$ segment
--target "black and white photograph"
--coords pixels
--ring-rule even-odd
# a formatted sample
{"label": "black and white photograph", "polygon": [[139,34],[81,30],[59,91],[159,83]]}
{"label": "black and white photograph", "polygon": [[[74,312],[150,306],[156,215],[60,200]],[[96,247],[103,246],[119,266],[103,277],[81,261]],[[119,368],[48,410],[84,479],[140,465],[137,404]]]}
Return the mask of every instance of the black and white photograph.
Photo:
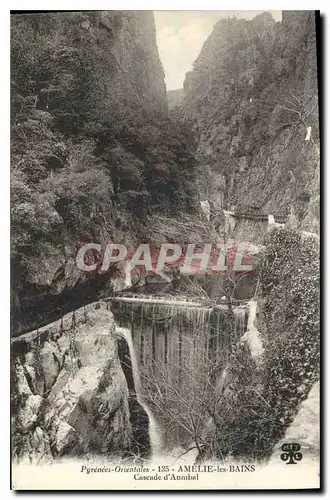
{"label": "black and white photograph", "polygon": [[320,490],[320,150],[321,14],[313,10],[83,10],[79,11],[11,11],[10,20],[10,298],[11,488],[15,490]]}

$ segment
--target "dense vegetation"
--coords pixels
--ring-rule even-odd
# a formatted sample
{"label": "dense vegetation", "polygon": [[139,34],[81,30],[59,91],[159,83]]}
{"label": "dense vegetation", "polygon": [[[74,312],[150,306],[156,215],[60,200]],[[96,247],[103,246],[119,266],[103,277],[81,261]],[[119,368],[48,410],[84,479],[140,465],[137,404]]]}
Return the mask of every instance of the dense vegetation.
{"label": "dense vegetation", "polygon": [[294,417],[300,404],[307,396],[313,384],[319,378],[320,349],[319,342],[319,248],[317,239],[289,230],[273,230],[266,239],[266,247],[260,274],[260,311],[258,325],[264,348],[263,358],[261,363],[252,358],[245,344],[238,345],[232,357],[228,370],[228,382],[227,391],[221,401],[218,409],[216,449],[219,456],[230,454],[240,456],[248,452],[254,458],[263,458],[269,456],[276,441],[281,438]]}
{"label": "dense vegetation", "polygon": [[[176,123],[169,119],[166,108],[166,97],[159,82],[162,78],[161,67],[156,55],[152,37],[148,35],[150,21],[141,14],[114,12],[106,13],[106,19],[98,12],[57,15],[46,14],[13,16],[11,58],[12,102],[11,131],[12,176],[11,183],[13,296],[17,307],[27,294],[27,284],[33,284],[33,293],[38,294],[42,286],[52,287],[55,272],[72,257],[81,242],[114,240],[126,243],[151,238],[152,230],[146,223],[147,215],[159,213],[174,217],[195,207],[193,189],[195,160],[187,149],[184,135]],[[143,42],[138,38],[140,26],[147,33]],[[62,280],[65,286],[66,268]]]}
{"label": "dense vegetation", "polygon": [[[215,243],[225,226],[224,213],[217,227],[196,215],[198,191],[211,201],[212,186],[216,196],[225,191],[224,206],[279,211],[293,209],[300,222],[308,220],[308,229],[317,231],[318,213],[318,127],[314,29],[310,14],[286,14],[280,27],[267,13],[252,20],[222,19],[205,44],[191,74],[186,78],[184,102],[168,114],[163,76],[155,44],[154,29],[148,12],[109,12],[48,14],[14,16],[12,22],[12,111],[11,122],[12,174],[11,178],[13,334],[59,317],[68,309],[74,309],[108,292],[109,276],[83,276],[75,264],[76,250],[86,241],[135,244],[167,241]],[[225,297],[228,308],[223,326],[214,328],[217,334],[232,339],[229,362],[211,360],[204,371],[202,353],[194,365],[194,378],[188,370],[183,394],[172,384],[167,388],[167,375],[176,376],[171,364],[157,366],[167,391],[161,394],[153,371],[145,386],[154,392],[152,404],[169,422],[170,436],[177,425],[198,448],[199,458],[232,456],[261,459],[269,456],[276,441],[282,437],[319,374],[319,252],[317,236],[287,229],[273,230],[268,234],[257,271],[245,282],[237,275],[184,278],[178,283],[173,272],[173,293],[217,300]],[[233,299],[240,299],[239,290],[254,292],[257,279],[258,323],[264,350],[260,359],[253,358],[247,344],[233,339],[234,322]],[[191,121],[199,141],[199,168],[191,151],[195,151]],[[311,139],[305,140],[307,127],[312,127]],[[179,93],[171,103],[177,105],[183,96]],[[46,350],[44,360],[56,363]],[[157,328],[153,311],[152,331]],[[140,413],[131,403],[131,413]],[[211,418],[213,426],[204,426]],[[220,188],[216,181],[225,179]]]}
{"label": "dense vegetation", "polygon": [[[219,186],[223,181],[226,185],[221,188],[226,208],[244,211],[255,208],[266,213],[289,213],[293,207],[299,221],[305,220],[307,211],[312,211],[312,216],[308,217],[308,230],[317,231],[318,211],[317,206],[319,141],[317,73],[315,16],[313,11],[290,12],[282,11],[282,23],[276,23],[270,13],[264,13],[250,20],[230,18],[220,20],[215,26],[195,62],[193,70],[187,74],[184,84],[183,113],[193,120],[195,132],[198,139],[198,152],[206,174],[211,176],[214,184],[219,175]],[[214,202],[218,201],[219,195],[215,191]],[[308,130],[311,138],[306,139]]]}

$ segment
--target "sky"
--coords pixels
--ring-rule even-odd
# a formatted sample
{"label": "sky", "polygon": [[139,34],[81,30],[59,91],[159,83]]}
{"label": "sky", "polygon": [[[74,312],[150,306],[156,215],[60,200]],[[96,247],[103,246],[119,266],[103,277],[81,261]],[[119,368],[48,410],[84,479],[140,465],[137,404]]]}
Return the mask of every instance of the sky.
{"label": "sky", "polygon": [[[196,58],[199,54],[203,44],[212,31],[214,25],[220,18],[230,17],[234,15],[239,18],[251,19],[263,11],[185,11],[154,11],[157,41],[160,57],[165,73],[165,81],[167,90],[173,90],[182,88],[186,72],[190,71]],[[281,21],[281,11],[270,11],[276,21]]]}

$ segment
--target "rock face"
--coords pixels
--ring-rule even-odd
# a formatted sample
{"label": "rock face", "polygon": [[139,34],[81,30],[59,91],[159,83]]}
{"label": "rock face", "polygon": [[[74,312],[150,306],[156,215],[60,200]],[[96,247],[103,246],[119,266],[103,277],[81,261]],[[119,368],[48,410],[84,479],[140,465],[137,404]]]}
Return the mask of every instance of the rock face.
{"label": "rock face", "polygon": [[[36,107],[40,109],[46,109],[52,113],[60,103],[60,99],[67,93],[68,99],[72,97],[68,91],[75,84],[76,68],[71,62],[71,56],[76,57],[76,64],[84,63],[85,77],[88,81],[85,106],[89,106],[95,118],[99,119],[101,113],[105,116],[111,113],[118,118],[122,114],[142,110],[147,113],[167,113],[166,89],[164,81],[164,72],[159,57],[156,41],[154,19],[151,11],[93,11],[91,12],[47,13],[36,15],[22,15],[12,22],[15,29],[15,22],[22,23],[26,30],[26,43],[30,43],[29,37],[34,34],[36,45],[39,37],[54,50],[53,61],[62,75],[69,70],[71,77],[67,77],[65,88],[58,86],[58,75],[54,76],[51,89],[39,89]],[[48,82],[45,74],[44,84],[46,88]],[[84,112],[81,105],[78,113]],[[66,116],[67,122],[71,118]],[[57,53],[60,47],[61,53]]]}
{"label": "rock face", "polygon": [[245,211],[252,208],[267,213],[289,213],[292,207],[299,222],[305,221],[310,230],[317,230],[318,220],[318,176],[319,136],[315,12],[283,11],[281,23],[276,23],[268,12],[248,21],[241,19],[226,19],[218,21],[195,63],[193,71],[187,74],[184,84],[183,114],[193,120],[201,163],[208,173],[209,167],[217,175],[223,175],[226,183],[225,192],[224,208]]}
{"label": "rock face", "polygon": [[176,106],[178,106],[180,105],[183,98],[183,89],[176,89],[178,90],[173,90],[167,91],[167,98],[169,110],[170,110]]}
{"label": "rock face", "polygon": [[106,244],[110,241],[117,241],[128,246],[149,237],[153,230],[146,222],[150,214],[166,212],[173,217],[194,208],[194,159],[178,127],[169,119],[163,69],[158,55],[153,14],[147,11],[94,11],[87,12],[39,13],[13,16],[11,25],[12,121],[11,147],[12,171],[11,183],[12,247],[12,329],[14,335],[36,328],[84,304],[110,294],[109,286],[110,276],[89,276],[77,269],[75,258],[80,247],[90,241]]}
{"label": "rock face", "polygon": [[[75,14],[77,21],[87,36],[102,47],[102,44],[108,43],[111,49],[103,52],[95,68],[95,85],[100,79],[100,74],[105,75],[105,80],[102,95],[107,97],[105,101],[101,98],[99,103],[98,110],[102,107],[105,113],[113,111],[114,107],[125,106],[131,101],[149,113],[167,113],[166,90],[164,79],[164,72],[159,57],[156,41],[154,19],[151,11],[102,11],[101,12],[81,13]],[[70,14],[68,20],[72,30],[72,18]],[[133,111],[132,106],[129,111]]]}
{"label": "rock face", "polygon": [[90,453],[105,454],[121,454],[130,447],[131,430],[128,403],[128,389],[118,356],[113,316],[104,303],[100,302],[75,312],[74,316],[68,315],[61,320],[37,332],[17,338],[12,344],[12,417],[13,455],[16,460],[27,458],[38,463],[66,455],[85,456]]}

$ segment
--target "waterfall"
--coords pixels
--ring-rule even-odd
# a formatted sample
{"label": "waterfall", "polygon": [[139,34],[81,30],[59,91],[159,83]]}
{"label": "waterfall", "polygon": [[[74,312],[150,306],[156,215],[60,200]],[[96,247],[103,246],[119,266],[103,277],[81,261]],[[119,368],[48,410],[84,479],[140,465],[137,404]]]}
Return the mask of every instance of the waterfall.
{"label": "waterfall", "polygon": [[131,269],[129,265],[126,265],[125,270],[125,288],[130,288],[132,286],[131,273]]}
{"label": "waterfall", "polygon": [[190,439],[189,433],[171,411],[167,414],[165,408],[171,409],[172,403],[179,412],[181,403],[183,413],[194,398],[194,394],[202,394],[210,382],[210,373],[216,382],[228,364],[233,347],[244,333],[246,324],[246,311],[243,305],[234,308],[234,329],[232,323],[233,319],[226,305],[213,306],[195,302],[181,297],[176,300],[169,297],[153,297],[116,297],[112,302],[112,309],[117,324],[116,333],[125,338],[129,349],[136,399],[147,415],[149,422],[149,438],[153,461],[158,456]]}
{"label": "waterfall", "polygon": [[256,316],[257,312],[257,302],[254,298],[248,302],[248,321],[246,333],[244,335],[241,340],[246,341],[248,344],[252,357],[256,357],[263,353],[263,346],[260,338],[260,334],[258,330],[255,325]]}
{"label": "waterfall", "polygon": [[211,209],[210,204],[208,200],[203,200],[205,201],[200,201],[200,204],[203,215],[207,221],[210,221],[211,211]]}
{"label": "waterfall", "polygon": [[245,306],[239,306],[235,308],[234,307],[235,328],[235,332],[236,340],[239,340],[244,334],[245,330],[245,326],[246,310]]}
{"label": "waterfall", "polygon": [[[130,331],[141,373],[147,380],[151,378],[160,379],[165,383],[179,388],[189,384],[186,368],[200,363],[204,360],[205,367],[210,359],[221,365],[226,363],[230,354],[232,344],[237,342],[244,334],[246,327],[246,311],[244,306],[234,307],[234,333],[231,329],[229,312],[226,306],[222,305],[215,308],[182,299],[176,300],[158,297],[121,297],[113,299],[113,310],[116,319],[120,326],[128,328]],[[164,381],[164,369],[168,371]]]}
{"label": "waterfall", "polygon": [[230,237],[232,237],[234,233],[234,230],[236,222],[233,212],[227,211],[228,210],[223,210],[223,212],[225,219],[225,234]]}
{"label": "waterfall", "polygon": [[135,349],[130,329],[119,327],[116,324],[116,333],[121,336],[125,339],[128,345],[130,355],[133,377],[136,396],[138,402],[143,409],[146,413],[148,417],[149,421],[149,435],[150,443],[151,447],[152,457],[159,455],[162,449],[162,437],[155,419],[152,412],[148,406],[144,401],[142,395],[140,375],[139,367]]}
{"label": "waterfall", "polygon": [[311,138],[312,128],[313,127],[309,126],[306,129],[306,134],[305,141],[310,141]]}

